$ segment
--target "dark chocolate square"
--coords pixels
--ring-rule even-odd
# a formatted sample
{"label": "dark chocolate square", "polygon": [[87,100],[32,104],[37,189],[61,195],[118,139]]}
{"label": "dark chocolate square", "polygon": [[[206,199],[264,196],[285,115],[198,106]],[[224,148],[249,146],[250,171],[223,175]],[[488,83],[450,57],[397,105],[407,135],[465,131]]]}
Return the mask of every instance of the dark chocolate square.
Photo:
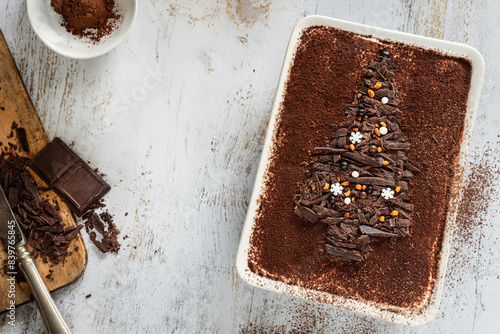
{"label": "dark chocolate square", "polygon": [[32,160],[29,166],[49,185],[60,177],[74,164],[80,159],[61,139],[55,138],[51,143],[47,144]]}
{"label": "dark chocolate square", "polygon": [[76,215],[81,216],[98,201],[110,190],[110,186],[59,138],[56,138],[50,143],[35,156],[30,163],[30,167],[54,190]]}
{"label": "dark chocolate square", "polygon": [[88,208],[92,206],[110,190],[110,186],[87,165],[82,162],[79,162],[70,169],[52,185],[53,190],[61,196],[75,213],[79,216],[82,216]]}

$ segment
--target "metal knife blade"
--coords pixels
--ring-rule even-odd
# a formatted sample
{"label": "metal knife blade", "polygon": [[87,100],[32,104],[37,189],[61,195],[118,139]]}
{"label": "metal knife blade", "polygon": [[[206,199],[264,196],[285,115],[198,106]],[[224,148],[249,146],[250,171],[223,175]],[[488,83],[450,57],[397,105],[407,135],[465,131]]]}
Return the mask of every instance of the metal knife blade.
{"label": "metal knife blade", "polygon": [[14,251],[17,246],[22,244],[26,244],[26,239],[11,209],[6,196],[1,186],[0,189],[0,239],[3,244],[7,253],[10,250]]}

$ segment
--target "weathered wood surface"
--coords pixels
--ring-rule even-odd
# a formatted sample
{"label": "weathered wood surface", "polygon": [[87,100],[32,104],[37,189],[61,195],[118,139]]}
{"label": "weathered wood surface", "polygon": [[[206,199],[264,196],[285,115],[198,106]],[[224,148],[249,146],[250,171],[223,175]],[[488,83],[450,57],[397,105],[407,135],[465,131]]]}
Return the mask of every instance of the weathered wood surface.
{"label": "weathered wood surface", "polygon": [[[26,130],[27,139],[31,153],[21,152],[19,154],[28,157],[32,156],[42,149],[48,142],[47,135],[19,75],[4,38],[0,29],[0,107],[0,141],[6,146],[9,142],[20,146],[16,135],[11,137],[13,121]],[[49,290],[54,290],[73,282],[81,276],[87,265],[87,254],[85,245],[81,237],[73,240],[70,249],[73,253],[66,261],[55,266],[43,262],[41,257],[36,258],[36,264]],[[0,278],[0,312],[5,311],[10,305],[10,300],[15,300],[17,306],[30,300],[29,287],[26,282],[16,285],[14,294],[10,293],[11,289],[10,282],[1,273]],[[43,198],[58,204],[61,209],[60,213],[64,220],[65,226],[75,226],[76,222],[67,206],[63,203],[53,191],[43,193]],[[0,242],[0,265],[7,259],[7,254]],[[51,269],[55,272],[51,279],[45,279]],[[36,181],[43,184],[41,180],[35,176]],[[78,247],[78,251],[74,251],[74,247]],[[22,276],[21,272],[16,273]]]}
{"label": "weathered wood surface", "polygon": [[[31,30],[23,1],[1,0],[0,23],[31,96],[50,137],[58,135],[68,142],[75,142],[75,150],[107,174],[113,189],[107,197],[109,207],[127,238],[119,255],[102,255],[89,246],[89,264],[84,276],[75,283],[53,294],[76,333],[236,333],[240,332],[289,333],[493,333],[500,327],[500,260],[500,217],[498,209],[500,202],[500,115],[497,111],[500,43],[500,3],[494,0],[478,2],[469,1],[323,0],[167,1],[141,0],[138,20],[126,41],[107,55],[94,60],[78,61],[60,57],[45,47]],[[467,168],[466,183],[440,311],[436,319],[423,328],[406,328],[348,312],[252,288],[238,279],[234,262],[240,233],[286,45],[293,26],[302,16],[319,14],[468,44],[477,48],[485,58],[487,72]],[[0,333],[44,333],[44,326],[34,303],[19,308],[16,329],[8,328],[4,318]]]}

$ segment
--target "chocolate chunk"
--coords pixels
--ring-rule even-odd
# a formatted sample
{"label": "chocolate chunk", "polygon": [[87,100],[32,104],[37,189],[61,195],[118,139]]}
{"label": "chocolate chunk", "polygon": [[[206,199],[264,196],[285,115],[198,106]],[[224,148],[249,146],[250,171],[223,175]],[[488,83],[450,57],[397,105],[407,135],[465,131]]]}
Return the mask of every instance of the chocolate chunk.
{"label": "chocolate chunk", "polygon": [[393,178],[387,177],[360,177],[358,178],[350,178],[349,181],[352,182],[357,182],[357,183],[382,186],[389,186],[391,187],[395,185],[395,181]]}
{"label": "chocolate chunk", "polygon": [[374,237],[398,237],[398,235],[393,233],[385,232],[369,226],[363,225],[362,225],[359,227],[362,234]]}
{"label": "chocolate chunk", "polygon": [[368,170],[360,168],[354,165],[349,165],[350,169],[353,171],[358,171],[360,175],[367,176],[373,176],[373,174],[369,172],[368,171]]}
{"label": "chocolate chunk", "polygon": [[408,219],[412,218],[409,216],[411,215],[406,212],[400,209],[398,211],[401,216],[407,219]]}
{"label": "chocolate chunk", "polygon": [[[86,213],[83,217],[85,227],[92,241],[100,251],[105,253],[110,252],[118,253],[121,244],[118,241],[118,236],[120,233],[113,221],[113,217],[107,211],[99,214],[96,213],[95,209],[90,210],[92,211]],[[104,204],[100,205],[95,205],[94,208],[101,208],[105,206]],[[96,231],[99,233],[101,240],[97,240],[97,235]],[[95,232],[90,230],[95,229]]]}
{"label": "chocolate chunk", "polygon": [[410,201],[409,197],[406,194],[402,193],[398,195],[397,198],[399,198],[404,201]]}
{"label": "chocolate chunk", "polygon": [[346,149],[342,149],[329,147],[315,147],[315,150],[322,151],[324,151],[332,153],[342,153],[347,151]]}
{"label": "chocolate chunk", "polygon": [[16,127],[15,130],[21,149],[28,153],[30,153],[30,149],[28,139],[27,141],[27,136],[26,131],[24,128],[20,127]]}
{"label": "chocolate chunk", "polygon": [[50,226],[57,224],[59,219],[55,215],[47,213],[48,212],[42,212],[38,218],[45,224],[47,224]]}
{"label": "chocolate chunk", "polygon": [[90,217],[89,219],[92,226],[94,228],[102,235],[104,235],[105,231],[105,227],[103,222],[101,221],[99,216],[98,214],[94,212]]}
{"label": "chocolate chunk", "polygon": [[396,222],[396,226],[398,227],[402,227],[407,228],[411,226],[412,225],[412,221],[407,219],[400,219],[400,220]]}
{"label": "chocolate chunk", "polygon": [[323,163],[326,162],[332,161],[334,160],[334,156],[333,154],[329,154],[327,155],[322,155],[317,158],[319,158],[319,162]]}
{"label": "chocolate chunk", "polygon": [[318,162],[314,163],[312,167],[316,170],[321,171],[332,172],[333,170],[333,168],[329,165],[327,164],[317,163]]}
{"label": "chocolate chunk", "polygon": [[328,254],[332,256],[337,258],[349,260],[362,261],[363,257],[359,251],[336,247],[328,244],[326,244],[325,247]]}
{"label": "chocolate chunk", "polygon": [[19,192],[17,188],[10,188],[8,194],[8,201],[11,208],[15,208],[17,206],[19,197]]}
{"label": "chocolate chunk", "polygon": [[355,219],[352,219],[342,218],[342,223],[345,224],[353,225],[357,227],[358,225],[359,227],[359,220]]}
{"label": "chocolate chunk", "polygon": [[345,241],[346,237],[340,230],[337,225],[331,225],[329,229],[327,231],[328,235],[337,237],[338,238]]}
{"label": "chocolate chunk", "polygon": [[409,187],[408,188],[408,183],[404,181],[399,181],[394,185],[401,187],[401,190],[404,191],[408,191]]}
{"label": "chocolate chunk", "polygon": [[410,178],[414,175],[408,170],[404,170],[406,171],[403,171],[402,176],[404,178]]}
{"label": "chocolate chunk", "polygon": [[58,138],[56,138],[37,154],[31,161],[30,166],[66,203],[76,215],[81,216],[110,190],[110,186],[63,142]]}
{"label": "chocolate chunk", "polygon": [[339,137],[338,142],[338,146],[341,147],[345,147],[347,143],[347,138],[345,137]]}
{"label": "chocolate chunk", "polygon": [[406,162],[404,163],[404,167],[408,170],[412,172],[418,173],[419,171],[419,169],[410,163]]}
{"label": "chocolate chunk", "polygon": [[383,97],[388,97],[389,99],[393,99],[395,96],[395,91],[387,89],[380,89],[375,91],[375,96],[380,98]]}
{"label": "chocolate chunk", "polygon": [[385,141],[384,144],[384,148],[387,150],[406,150],[410,149],[410,144],[408,143],[403,142]]}
{"label": "chocolate chunk", "polygon": [[376,155],[383,158],[383,160],[388,161],[391,165],[395,165],[397,163],[394,161],[398,159],[392,159],[392,156],[388,154],[383,153],[379,153]]}
{"label": "chocolate chunk", "polygon": [[364,214],[359,210],[358,209],[359,214],[358,215],[359,222],[362,224],[367,224],[368,222]]}
{"label": "chocolate chunk", "polygon": [[357,229],[351,225],[346,224],[342,223],[340,223],[340,229],[344,235],[352,235],[356,233]]}
{"label": "chocolate chunk", "polygon": [[327,217],[323,219],[320,221],[327,224],[335,224],[340,223],[343,219],[343,217]]}
{"label": "chocolate chunk", "polygon": [[315,223],[320,217],[312,210],[306,207],[299,205],[298,204],[295,208],[295,213],[307,220],[313,223]]}
{"label": "chocolate chunk", "polygon": [[355,240],[355,243],[357,244],[366,245],[364,244],[369,244],[371,241],[369,236],[367,235],[363,235],[361,236]]}
{"label": "chocolate chunk", "polygon": [[26,172],[21,174],[21,177],[26,190],[33,200],[35,200],[38,204],[39,198],[39,193],[34,180],[33,181],[33,177],[28,173]]}
{"label": "chocolate chunk", "polygon": [[39,231],[50,232],[54,234],[62,234],[64,229],[62,227],[58,226],[42,226],[40,227],[34,227]]}
{"label": "chocolate chunk", "polygon": [[110,247],[104,243],[100,241],[97,240],[97,234],[93,231],[89,233],[89,236],[91,240],[94,244],[101,252],[106,253],[110,251]]}
{"label": "chocolate chunk", "polygon": [[341,128],[341,129],[337,131],[337,132],[332,135],[332,138],[336,138],[343,137],[347,136],[349,134],[349,130],[345,128]]}
{"label": "chocolate chunk", "polygon": [[81,225],[78,225],[75,229],[70,232],[65,234],[65,239],[68,241],[74,239],[80,232],[80,230],[85,226]]}
{"label": "chocolate chunk", "polygon": [[343,154],[343,157],[371,166],[381,166],[381,164],[375,159],[370,157],[370,156],[357,152],[347,152]]}
{"label": "chocolate chunk", "polygon": [[331,243],[334,246],[344,248],[352,249],[356,249],[356,244],[342,242],[332,238],[327,238],[327,242]]}
{"label": "chocolate chunk", "polygon": [[364,95],[367,94],[368,88],[364,86],[359,86],[358,88],[358,92]]}
{"label": "chocolate chunk", "polygon": [[335,211],[334,210],[323,207],[317,205],[313,205],[313,211],[315,211],[318,215],[322,217],[322,218],[328,216],[330,217],[335,215],[339,213]]}
{"label": "chocolate chunk", "polygon": [[403,202],[403,201],[400,197],[396,197],[394,198],[388,200],[388,201],[396,205],[397,205],[402,208],[409,211],[412,211],[414,207],[412,204]]}

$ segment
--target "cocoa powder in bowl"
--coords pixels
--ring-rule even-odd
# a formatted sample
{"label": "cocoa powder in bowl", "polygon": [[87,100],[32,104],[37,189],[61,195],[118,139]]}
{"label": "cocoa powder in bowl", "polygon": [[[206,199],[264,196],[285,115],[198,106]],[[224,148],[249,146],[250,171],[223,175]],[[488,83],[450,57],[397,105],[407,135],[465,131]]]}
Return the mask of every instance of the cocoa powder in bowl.
{"label": "cocoa powder in bowl", "polygon": [[64,21],[63,25],[68,32],[80,37],[86,37],[95,42],[97,42],[103,37],[111,33],[114,27],[113,20],[119,18],[115,11],[115,0],[51,0],[51,4],[57,13],[62,15]]}

